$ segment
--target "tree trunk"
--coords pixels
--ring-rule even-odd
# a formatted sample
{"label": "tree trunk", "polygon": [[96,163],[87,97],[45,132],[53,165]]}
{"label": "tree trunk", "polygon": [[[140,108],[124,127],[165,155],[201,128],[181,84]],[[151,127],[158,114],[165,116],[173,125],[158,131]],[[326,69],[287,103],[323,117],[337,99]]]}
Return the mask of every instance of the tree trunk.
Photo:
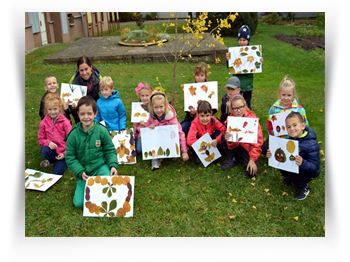
{"label": "tree trunk", "polygon": [[177,32],[177,26],[178,22],[177,15],[177,11],[175,14],[175,42],[174,59],[174,65],[173,76],[173,80],[172,95],[171,104],[174,105],[175,97],[176,79],[176,71],[178,58],[177,49],[177,43],[178,39]]}

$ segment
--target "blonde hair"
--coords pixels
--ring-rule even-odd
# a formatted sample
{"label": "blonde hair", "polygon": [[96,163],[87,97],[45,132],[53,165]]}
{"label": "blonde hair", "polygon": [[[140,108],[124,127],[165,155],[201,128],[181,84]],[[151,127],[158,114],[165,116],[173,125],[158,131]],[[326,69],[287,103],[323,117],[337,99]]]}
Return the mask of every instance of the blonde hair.
{"label": "blonde hair", "polygon": [[197,64],[194,70],[194,72],[193,76],[194,76],[203,72],[205,74],[205,78],[208,78],[207,69],[207,67],[205,63],[203,62],[201,62]]}
{"label": "blonde hair", "polygon": [[233,112],[232,107],[232,102],[240,100],[243,101],[244,105],[246,108],[247,109],[246,105],[246,101],[245,101],[244,97],[238,94],[236,95],[234,95],[230,100],[230,105],[229,110],[230,108],[229,112],[230,111],[229,113],[232,113]]}
{"label": "blonde hair", "polygon": [[62,102],[59,94],[57,93],[48,93],[45,97],[44,114],[45,115],[47,115],[48,111],[48,107],[50,103],[52,103],[57,106],[59,107],[59,112],[63,114],[64,114],[64,111],[62,106]]}
{"label": "blonde hair", "polygon": [[57,78],[56,77],[52,75],[48,75],[45,79],[44,82],[46,87],[48,79],[51,78],[55,78],[57,83]]}
{"label": "blonde hair", "polygon": [[112,89],[114,89],[114,84],[112,78],[108,76],[103,76],[105,77],[101,77],[103,78],[101,79],[99,84],[100,88],[108,86],[109,87]]}
{"label": "blonde hair", "polygon": [[167,114],[170,110],[171,109],[168,102],[166,95],[162,92],[158,91],[155,92],[154,91],[150,98],[150,102],[148,103],[148,107],[150,114],[154,116],[153,103],[154,101],[159,100],[164,102],[165,108],[165,112],[163,113]]}
{"label": "blonde hair", "polygon": [[142,90],[147,90],[151,95],[153,91],[153,88],[147,83],[140,83],[143,84],[143,87],[140,88],[138,92],[139,100],[139,102],[141,102],[140,93]]}
{"label": "blonde hair", "polygon": [[293,95],[296,100],[298,100],[297,94],[296,92],[295,83],[292,79],[287,76],[285,76],[280,83],[279,87],[278,98],[279,100],[280,98],[280,96],[279,95],[282,88],[292,88],[293,90]]}

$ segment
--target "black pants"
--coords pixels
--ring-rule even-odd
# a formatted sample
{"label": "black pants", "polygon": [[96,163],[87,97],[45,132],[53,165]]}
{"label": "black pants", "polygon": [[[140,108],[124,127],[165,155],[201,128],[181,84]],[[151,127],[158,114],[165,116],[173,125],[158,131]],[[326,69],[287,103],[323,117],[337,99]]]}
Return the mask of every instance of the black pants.
{"label": "black pants", "polygon": [[247,91],[245,92],[241,92],[241,94],[244,98],[246,102],[247,106],[249,109],[250,111],[251,109],[251,103],[252,91]]}
{"label": "black pants", "polygon": [[291,182],[297,187],[299,188],[303,188],[307,186],[307,183],[311,181],[312,179],[312,174],[308,173],[299,173],[299,174],[286,171],[282,170],[280,170],[280,171],[284,178],[288,179]]}

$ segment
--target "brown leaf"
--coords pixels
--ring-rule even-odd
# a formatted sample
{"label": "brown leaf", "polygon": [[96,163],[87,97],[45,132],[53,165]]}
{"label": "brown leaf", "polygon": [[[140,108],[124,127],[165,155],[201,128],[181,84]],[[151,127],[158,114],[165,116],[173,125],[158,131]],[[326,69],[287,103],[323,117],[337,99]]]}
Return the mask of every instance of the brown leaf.
{"label": "brown leaf", "polygon": [[230,213],[229,218],[232,220],[236,218],[236,215],[232,214],[231,215]]}
{"label": "brown leaf", "polygon": [[188,220],[186,221],[190,221],[190,218],[189,217],[185,218]]}

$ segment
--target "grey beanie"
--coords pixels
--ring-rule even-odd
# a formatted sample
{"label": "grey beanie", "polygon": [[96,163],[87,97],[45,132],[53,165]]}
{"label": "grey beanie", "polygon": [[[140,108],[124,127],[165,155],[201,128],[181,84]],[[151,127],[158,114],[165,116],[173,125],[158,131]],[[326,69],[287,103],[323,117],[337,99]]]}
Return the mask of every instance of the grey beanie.
{"label": "grey beanie", "polygon": [[227,87],[234,88],[232,89],[240,88],[240,81],[238,77],[234,76],[233,76],[229,78],[225,86],[225,88]]}

